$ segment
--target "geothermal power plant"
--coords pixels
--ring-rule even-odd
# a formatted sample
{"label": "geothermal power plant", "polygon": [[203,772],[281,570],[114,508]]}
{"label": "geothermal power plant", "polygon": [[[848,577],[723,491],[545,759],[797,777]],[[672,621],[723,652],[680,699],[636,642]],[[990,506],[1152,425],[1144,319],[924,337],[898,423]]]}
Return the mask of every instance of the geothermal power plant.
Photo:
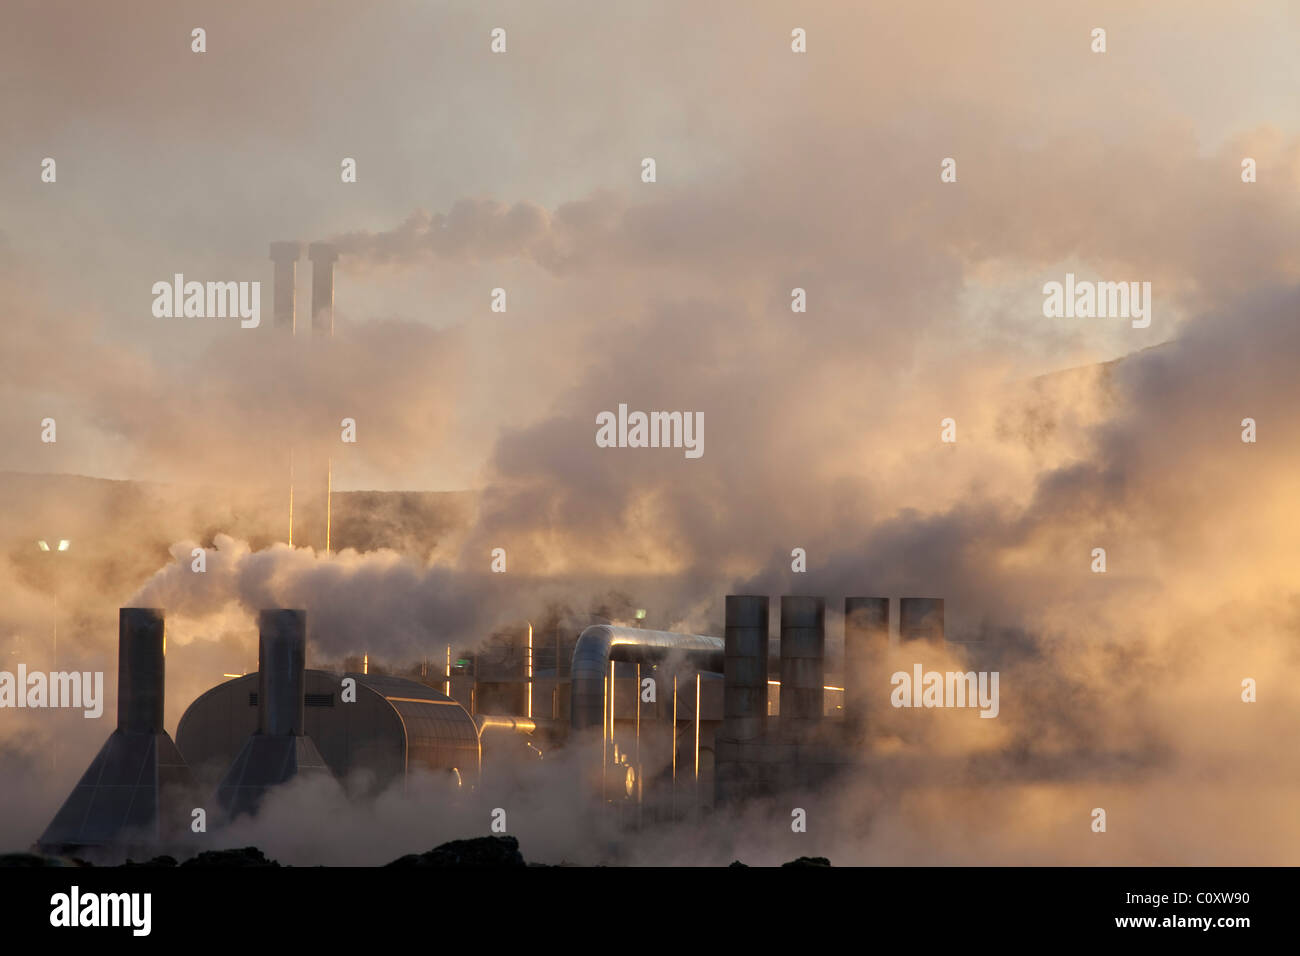
{"label": "geothermal power plant", "polygon": [[[196,807],[218,824],[256,813],[273,790],[297,781],[365,797],[430,776],[440,800],[490,790],[520,763],[561,758],[583,794],[631,827],[675,820],[782,794],[813,794],[870,752],[870,706],[888,693],[888,676],[877,663],[891,640],[890,598],[848,596],[843,605],[842,653],[828,666],[825,598],[814,596],[727,595],[723,635],[675,633],[610,623],[535,631],[528,621],[457,654],[430,629],[423,663],[402,673],[371,666],[368,655],[310,668],[312,620],[302,608],[263,608],[257,614],[258,670],[220,682],[187,704],[173,738],[164,730],[166,609],[119,609],[118,725],[37,842],[42,850],[61,853],[145,848],[183,839]],[[290,450],[287,543],[330,550],[332,463],[314,452],[294,458]],[[329,339],[334,328],[334,246],[314,242],[305,248],[311,264],[312,339]],[[294,334],[297,322],[295,283],[302,242],[272,242],[275,334]],[[898,600],[897,642],[944,642],[943,600],[905,597]]]}
{"label": "geothermal power plant", "polygon": [[[310,621],[301,609],[265,609],[258,616],[258,671],[221,682],[187,705],[173,741],[162,726],[165,685],[165,614],[157,608],[120,609],[117,726],[37,843],[46,852],[81,853],[96,849],[143,849],[182,838],[193,807],[203,807],[216,823],[255,813],[269,792],[302,777],[332,789],[355,780],[371,796],[420,774],[431,774],[445,800],[492,785],[493,774],[520,760],[542,760],[564,751],[594,806],[604,805],[629,825],[672,820],[769,796],[811,793],[859,763],[867,742],[867,702],[889,684],[871,664],[890,641],[889,598],[851,597],[844,600],[844,677],[827,673],[824,598],[781,596],[774,616],[767,596],[727,595],[723,638],[597,623],[570,637],[557,632],[545,656],[528,627],[494,656],[481,653],[452,672],[399,675],[308,669]],[[905,597],[899,601],[899,641],[943,641],[943,601]],[[479,702],[514,700],[515,708],[483,713]]]}

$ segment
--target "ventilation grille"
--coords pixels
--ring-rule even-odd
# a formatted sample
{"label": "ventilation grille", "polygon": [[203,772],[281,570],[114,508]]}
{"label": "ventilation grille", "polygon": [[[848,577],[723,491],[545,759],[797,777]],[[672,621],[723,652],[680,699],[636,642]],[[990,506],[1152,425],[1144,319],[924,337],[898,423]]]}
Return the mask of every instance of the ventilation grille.
{"label": "ventilation grille", "polygon": [[[304,695],[304,704],[308,707],[334,707],[334,697],[333,693],[318,694],[308,693]],[[258,704],[258,692],[250,692],[248,696],[248,703],[250,707],[256,707]]]}

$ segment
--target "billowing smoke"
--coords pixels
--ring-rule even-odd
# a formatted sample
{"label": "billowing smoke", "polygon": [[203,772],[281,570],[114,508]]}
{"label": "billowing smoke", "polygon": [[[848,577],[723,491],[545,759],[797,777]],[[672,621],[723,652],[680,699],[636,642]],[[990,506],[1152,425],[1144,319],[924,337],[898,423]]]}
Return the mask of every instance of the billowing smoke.
{"label": "billowing smoke", "polygon": [[[81,116],[105,114],[140,134],[139,145],[66,143],[59,185],[16,195],[0,257],[7,348],[0,355],[0,465],[6,474],[0,636],[12,659],[47,660],[55,623],[61,660],[113,671],[116,607],[135,600],[169,610],[168,725],[202,689],[256,664],[254,611],[272,604],[307,607],[314,652],[408,659],[562,605],[581,618],[612,591],[649,610],[651,626],[719,634],[726,592],[886,595],[943,596],[953,645],[922,660],[930,668],[968,662],[1003,673],[1000,717],[894,711],[877,688],[878,750],[808,835],[808,848],[848,862],[1296,862],[1300,763],[1290,742],[1300,724],[1296,523],[1300,132],[1259,69],[1290,50],[1286,7],[1166,13],[1108,6],[1112,53],[1091,55],[1085,26],[1039,4],[1009,2],[947,9],[807,10],[808,56],[787,52],[788,8],[758,3],[742,25],[681,7],[711,42],[686,43],[667,17],[640,23],[630,46],[592,44],[580,70],[462,49],[423,12],[378,38],[340,14],[303,53],[296,12],[266,26],[277,43],[240,49],[239,96],[197,71],[176,69],[178,89],[156,84],[156,50],[132,50],[107,69],[63,70],[20,108],[13,167]],[[203,278],[261,277],[269,316],[268,239],[332,237],[340,246],[337,337],[327,343],[149,317],[147,288],[178,270]],[[104,729],[0,712],[7,846],[32,838],[102,741]],[[636,860],[672,862],[788,859],[788,806],[763,806],[729,836],[703,826],[641,845]],[[705,453],[596,447],[596,415],[618,408],[703,412]],[[1120,317],[1047,319],[1041,289],[1065,276],[1153,284],[1151,327]],[[331,461],[343,535],[332,554],[285,547],[289,458],[318,485]],[[586,4],[563,14],[516,10],[512,49],[538,49],[627,27]],[[85,49],[67,62],[99,64],[105,23],[86,13],[66,29],[39,7],[24,12],[38,38],[6,57],[18,69],[41,69],[42,35]],[[285,61],[354,63],[370,42],[394,69],[337,75],[338,95],[323,96],[316,80],[284,89]],[[198,113],[262,163],[234,165],[188,134]],[[156,195],[185,196],[195,180],[209,184],[189,215],[159,221]],[[454,506],[377,492],[471,489]],[[336,182],[340,151],[358,152],[359,183]],[[71,551],[46,561],[35,540],[71,537]],[[322,131],[344,128],[376,146],[366,154]],[[55,736],[68,748],[48,773],[35,772]],[[432,156],[429,122],[459,131]],[[165,149],[177,164],[139,163],[137,149]],[[1087,830],[1093,807],[1111,811],[1107,835]],[[467,6],[468,33],[486,37],[487,15]],[[338,852],[365,856],[366,824]],[[58,444],[39,440],[43,418],[58,419]],[[428,89],[474,91],[431,106]],[[339,442],[342,418],[357,421],[358,442]],[[657,182],[638,179],[645,156],[658,160]],[[575,857],[609,858],[574,835]],[[98,254],[71,259],[62,250],[92,241]],[[231,204],[253,187],[276,202]],[[957,182],[940,182],[943,158],[956,159]],[[207,571],[191,570],[192,548],[207,548]],[[507,573],[489,571],[495,548],[507,553]],[[406,37],[439,37],[438,57]],[[1258,182],[1241,181],[1243,157],[1257,164]]]}

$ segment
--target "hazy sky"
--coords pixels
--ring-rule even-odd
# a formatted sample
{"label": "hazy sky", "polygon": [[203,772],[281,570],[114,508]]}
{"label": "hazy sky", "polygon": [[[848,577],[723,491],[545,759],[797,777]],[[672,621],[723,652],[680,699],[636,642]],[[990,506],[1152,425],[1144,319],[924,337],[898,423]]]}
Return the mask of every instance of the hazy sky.
{"label": "hazy sky", "polygon": [[[794,342],[816,345],[816,361],[856,358],[868,378],[887,379],[912,363],[979,364],[990,345],[1012,376],[1112,357],[1167,339],[1207,285],[1248,283],[1265,269],[1295,273],[1296,148],[1299,15],[1292,3],[1100,5],[1060,12],[1040,3],[919,3],[850,12],[843,4],[755,4],[417,3],[135,4],[129,17],[100,5],[38,2],[11,6],[3,49],[3,266],[14,341],[4,382],[0,467],[137,477],[188,477],[214,469],[181,444],[181,463],[160,460],[174,421],[103,412],[104,404],[159,402],[185,388],[197,430],[219,417],[224,434],[271,395],[233,397],[266,381],[233,382],[267,334],[218,320],[159,320],[150,315],[152,283],[181,271],[190,278],[260,280],[270,326],[270,240],[393,230],[417,211],[448,216],[459,202],[524,204],[572,257],[548,269],[523,240],[481,244],[473,221],[459,247],[379,266],[343,260],[336,295],[341,333],[355,342],[349,363],[381,375],[402,333],[376,327],[386,319],[446,332],[420,341],[429,361],[398,372],[339,474],[340,487],[477,487],[501,430],[526,427],[563,406],[591,365],[626,361],[616,343],[656,310],[681,311],[683,323],[754,344],[756,367]],[[1155,282],[1156,321],[1145,331],[1107,320],[1043,320],[1040,285],[1070,269],[1096,278]],[[636,359],[664,381],[655,401],[682,408],[676,377],[707,376],[715,358],[664,342]],[[35,422],[59,411],[65,444],[41,448]],[[1237,175],[1241,155],[1261,161],[1260,183],[1245,188]],[[489,312],[489,290],[500,285],[511,297],[506,316]],[[789,288],[808,288],[809,313],[789,313]],[[957,159],[958,183],[939,183],[939,160]],[[790,30],[808,30],[808,54],[790,53]],[[1108,53],[1091,53],[1089,30],[1107,28]],[[342,157],[358,160],[358,183],[340,183]],[[639,182],[642,157],[657,159],[658,183]],[[489,32],[507,29],[508,53],[492,55]],[[40,159],[57,160],[57,184],[40,182]],[[207,53],[190,52],[192,27],[207,29]],[[300,318],[306,309],[309,266],[300,264]],[[403,404],[402,426],[376,420]]]}

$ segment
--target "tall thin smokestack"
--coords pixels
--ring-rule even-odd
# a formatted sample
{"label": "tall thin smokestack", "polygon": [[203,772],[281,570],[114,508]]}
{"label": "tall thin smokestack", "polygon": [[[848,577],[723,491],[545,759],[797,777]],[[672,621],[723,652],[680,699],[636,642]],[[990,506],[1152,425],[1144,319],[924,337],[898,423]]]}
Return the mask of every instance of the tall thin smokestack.
{"label": "tall thin smokestack", "polygon": [[796,733],[810,729],[820,722],[824,713],[824,687],[825,603],[823,598],[808,596],[782,596],[781,601],[780,649],[781,663],[780,712],[782,726]]}
{"label": "tall thin smokestack", "polygon": [[869,679],[872,662],[879,650],[889,644],[889,599],[877,597],[846,597],[844,608],[845,627],[844,638],[845,727],[851,741],[859,742],[865,734],[872,685]]}
{"label": "tall thin smokestack", "polygon": [[296,263],[302,254],[302,243],[297,241],[277,241],[270,244],[270,257],[274,264],[274,324],[276,329],[287,330],[289,334],[294,334],[296,321]]}
{"label": "tall thin smokestack", "polygon": [[334,328],[334,265],[339,256],[337,249],[332,244],[321,242],[312,242],[308,250],[308,256],[312,263],[312,326],[314,334],[332,336]]}
{"label": "tall thin smokestack", "polygon": [[939,643],[944,642],[944,600],[937,598],[905,598],[900,599],[899,637],[901,641],[922,640]]}
{"label": "tall thin smokestack", "polygon": [[109,737],[38,842],[40,848],[54,852],[105,846],[128,847],[150,845],[185,831],[194,783],[190,770],[163,726],[165,675],[165,636],[163,611],[149,608],[120,608],[119,613],[119,650],[117,728]]}

